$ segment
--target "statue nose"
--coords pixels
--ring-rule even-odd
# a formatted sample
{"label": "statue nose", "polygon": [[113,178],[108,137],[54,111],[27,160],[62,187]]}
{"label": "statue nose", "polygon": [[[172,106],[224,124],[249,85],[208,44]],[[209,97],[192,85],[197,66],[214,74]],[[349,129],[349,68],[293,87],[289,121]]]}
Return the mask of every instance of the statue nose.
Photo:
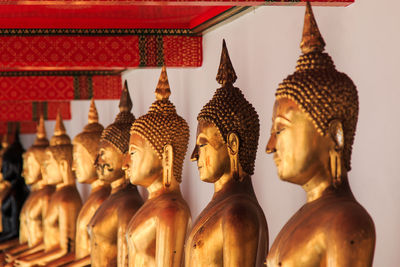
{"label": "statue nose", "polygon": [[192,153],[191,157],[191,161],[197,161],[199,157],[198,150],[198,145],[195,145],[195,147]]}
{"label": "statue nose", "polygon": [[276,151],[276,134],[271,134],[271,135],[267,144],[266,149],[266,153],[268,154],[275,153]]}
{"label": "statue nose", "polygon": [[123,158],[122,170],[127,171],[129,169],[130,165],[129,162],[130,164],[130,160],[129,153],[126,153]]}

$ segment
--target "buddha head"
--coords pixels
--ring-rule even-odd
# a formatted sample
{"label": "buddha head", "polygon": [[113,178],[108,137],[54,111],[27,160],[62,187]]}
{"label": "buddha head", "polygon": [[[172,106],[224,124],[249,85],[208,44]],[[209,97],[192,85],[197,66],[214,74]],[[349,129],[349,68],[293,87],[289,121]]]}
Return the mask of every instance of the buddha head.
{"label": "buddha head", "polygon": [[37,128],[36,138],[33,145],[24,153],[23,158],[23,171],[22,175],[25,179],[26,184],[30,185],[35,183],[39,181],[43,178],[41,170],[42,169],[42,165],[45,159],[45,151],[49,144],[49,142],[46,136],[46,133],[43,116],[41,116]]}
{"label": "buddha head", "polygon": [[208,182],[214,183],[223,175],[228,174],[232,174],[240,180],[249,175],[253,174],[259,135],[259,120],[258,115],[253,106],[248,102],[239,88],[232,86],[237,78],[230,59],[224,40],[223,42],[220,65],[216,79],[222,86],[217,89],[213,97],[202,109],[198,115],[198,125],[196,143],[191,159],[197,162],[201,180]]}
{"label": "buddha head", "polygon": [[358,116],[358,94],[355,86],[351,79],[345,74],[337,71],[331,57],[324,50],[325,43],[318,29],[310,4],[307,2],[303,34],[301,45],[302,54],[297,62],[296,71],[282,82],[277,89],[273,115],[273,124],[269,141],[267,147],[267,153],[274,153],[274,159],[277,166],[279,177],[283,180],[302,185],[308,182],[311,178],[319,175],[331,177],[334,186],[340,184],[342,174],[349,172],[351,154]]}
{"label": "buddha head", "polygon": [[73,163],[72,168],[76,175],[78,182],[83,183],[91,183],[97,179],[96,169],[94,163],[97,155],[100,138],[102,132],[104,128],[101,124],[98,123],[98,113],[93,99],[92,99],[89,111],[88,120],[88,124],[84,127],[83,131],[76,136],[73,140]]}
{"label": "buddha head", "polygon": [[130,133],[129,154],[127,159],[125,168],[129,175],[131,183],[147,187],[153,183],[158,177],[163,177],[163,181],[164,187],[168,187],[173,183],[178,185],[181,181],[181,176],[184,158],[187,150],[189,134],[189,127],[185,120],[177,114],[175,107],[170,101],[169,97],[171,93],[165,66],[163,66],[157,87],[155,91],[156,100],[150,107],[148,113],[137,119],[132,125]]}
{"label": "buddha head", "polygon": [[99,179],[108,182],[114,181],[124,176],[124,171],[122,170],[124,154],[128,151],[129,141],[130,136],[129,131],[132,124],[135,120],[135,116],[131,113],[132,103],[126,81],[122,92],[119,105],[120,112],[118,113],[114,122],[106,128],[103,131],[100,138],[99,148],[95,163],[97,172]]}
{"label": "buddha head", "polygon": [[50,146],[46,148],[46,154],[45,158],[44,165],[42,172],[45,176],[48,184],[55,185],[60,184],[66,181],[66,179],[72,178],[74,177],[71,168],[73,159],[72,158],[72,146],[71,141],[69,137],[66,133],[66,130],[63,123],[60,112],[58,112],[53,136],[50,140]]}

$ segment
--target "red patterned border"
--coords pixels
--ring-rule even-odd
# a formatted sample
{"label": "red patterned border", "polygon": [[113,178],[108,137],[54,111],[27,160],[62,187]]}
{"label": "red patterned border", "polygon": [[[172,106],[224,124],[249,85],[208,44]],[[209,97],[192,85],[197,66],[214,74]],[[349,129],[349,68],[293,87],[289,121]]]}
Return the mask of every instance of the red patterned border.
{"label": "red patterned border", "polygon": [[37,120],[42,112],[46,120],[55,120],[59,109],[63,118],[63,119],[67,120],[71,119],[71,115],[70,102],[61,101],[47,102],[37,102],[15,101],[0,101],[0,121],[26,121]]}
{"label": "red patterned border", "polygon": [[158,61],[142,59],[143,57],[150,58],[154,57],[154,54],[159,55],[167,66],[180,67],[194,67],[201,66],[202,60],[202,37],[194,36],[157,36],[156,38],[161,39],[162,50],[161,56],[158,45],[147,44],[147,40],[153,40],[155,38],[149,35],[145,36],[146,40],[145,46],[139,46],[139,36],[0,36],[0,68],[4,70],[10,69],[14,70],[35,69],[33,70],[54,69],[89,69],[93,70],[102,69],[117,69],[144,66],[159,66]]}
{"label": "red patterned border", "polygon": [[58,100],[87,99],[93,98],[98,99],[119,99],[122,87],[121,76],[119,75],[79,75],[75,76],[0,76],[0,101],[35,101]]}
{"label": "red patterned border", "polygon": [[[74,3],[72,4],[91,5],[139,5],[161,5],[167,2],[171,5],[184,6],[189,5],[212,6],[223,6],[227,5],[232,6],[232,5],[239,6],[254,6],[266,4],[291,5],[294,3],[299,2],[305,3],[307,0],[168,0],[169,1],[163,0],[70,0],[66,1],[56,0],[27,0],[23,1],[24,4],[47,5],[64,5]],[[338,5],[346,6],[354,2],[354,0],[308,0],[316,4],[337,6]],[[0,0],[0,4],[18,4],[22,1],[16,0]]]}

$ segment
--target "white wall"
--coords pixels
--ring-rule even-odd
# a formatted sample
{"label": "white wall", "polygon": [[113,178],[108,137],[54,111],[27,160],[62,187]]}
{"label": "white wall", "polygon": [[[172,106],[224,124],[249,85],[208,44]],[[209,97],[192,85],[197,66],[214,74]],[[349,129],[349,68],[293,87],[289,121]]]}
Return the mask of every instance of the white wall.
{"label": "white wall", "polygon": [[[400,187],[400,134],[399,117],[400,113],[398,73],[400,69],[400,17],[398,13],[400,2],[396,0],[381,1],[367,0],[356,0],[356,3],[346,8],[319,7],[314,9],[318,24],[327,44],[326,49],[333,59],[338,69],[348,74],[358,87],[360,100],[360,113],[352,160],[353,170],[349,173],[351,186],[357,199],[368,211],[376,222],[377,238],[374,266],[396,267],[400,265],[400,235],[398,230],[400,223],[400,195],[398,191]],[[278,179],[272,157],[264,153],[270,127],[274,92],[281,80],[293,72],[300,52],[299,45],[303,26],[304,7],[263,7],[254,10],[234,21],[212,31],[204,36],[204,62],[200,69],[167,69],[172,92],[171,99],[176,106],[179,114],[188,121],[191,131],[189,148],[184,166],[182,189],[195,218],[212,197],[213,186],[200,181],[195,163],[190,162],[189,158],[194,145],[197,121],[196,117],[201,108],[212,96],[218,85],[215,80],[223,37],[225,38],[238,78],[236,84],[258,111],[261,123],[261,131],[255,173],[252,179],[260,203],[268,220],[271,243],[285,222],[305,202],[305,195],[300,187],[282,182]],[[139,69],[128,71],[123,75],[128,81],[134,104],[133,112],[137,117],[147,112],[148,108],[154,100],[154,91],[160,73],[160,69]],[[69,134],[74,137],[85,125],[90,101],[73,101],[73,120],[65,123]],[[101,122],[105,125],[111,123],[117,112],[117,101],[97,101]],[[24,145],[29,146],[33,141],[33,136],[23,136]],[[47,122],[49,137],[54,125]]]}

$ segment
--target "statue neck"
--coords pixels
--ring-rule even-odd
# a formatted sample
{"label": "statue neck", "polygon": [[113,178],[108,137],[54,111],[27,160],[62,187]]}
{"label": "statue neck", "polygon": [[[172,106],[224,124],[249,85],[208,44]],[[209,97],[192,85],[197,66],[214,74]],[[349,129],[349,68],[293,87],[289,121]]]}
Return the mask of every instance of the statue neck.
{"label": "statue neck", "polygon": [[241,182],[232,175],[224,175],[214,184],[215,190],[213,197],[213,200],[216,201],[229,195],[239,193],[247,194],[255,196],[254,190],[252,185],[251,178],[248,174],[241,172],[239,175]]}
{"label": "statue neck", "polygon": [[174,178],[171,179],[171,183],[169,187],[165,187],[163,183],[163,179],[162,174],[157,178],[155,179],[153,183],[149,186],[147,188],[149,194],[148,199],[152,199],[157,197],[161,195],[161,194],[170,193],[176,193],[181,194],[180,190],[180,186],[176,179]]}
{"label": "statue neck", "polygon": [[333,193],[336,194],[345,195],[349,197],[354,198],[348,182],[347,173],[344,173],[341,178],[341,182],[339,186],[335,188],[332,183],[332,178],[328,175],[317,175],[310,179],[307,183],[302,186],[306,192],[307,196],[307,203],[317,200],[325,196],[330,195]]}
{"label": "statue neck", "polygon": [[35,191],[39,190],[45,187],[46,183],[45,185],[45,182],[41,179],[39,180],[33,185],[32,186],[32,190]]}
{"label": "statue neck", "polygon": [[111,194],[113,194],[122,189],[126,187],[127,183],[125,176],[121,176],[123,177],[119,178],[111,183],[110,186],[111,184]]}
{"label": "statue neck", "polygon": [[104,181],[101,180],[96,177],[94,181],[91,184],[91,192],[97,191],[97,190],[101,188],[105,185]]}

